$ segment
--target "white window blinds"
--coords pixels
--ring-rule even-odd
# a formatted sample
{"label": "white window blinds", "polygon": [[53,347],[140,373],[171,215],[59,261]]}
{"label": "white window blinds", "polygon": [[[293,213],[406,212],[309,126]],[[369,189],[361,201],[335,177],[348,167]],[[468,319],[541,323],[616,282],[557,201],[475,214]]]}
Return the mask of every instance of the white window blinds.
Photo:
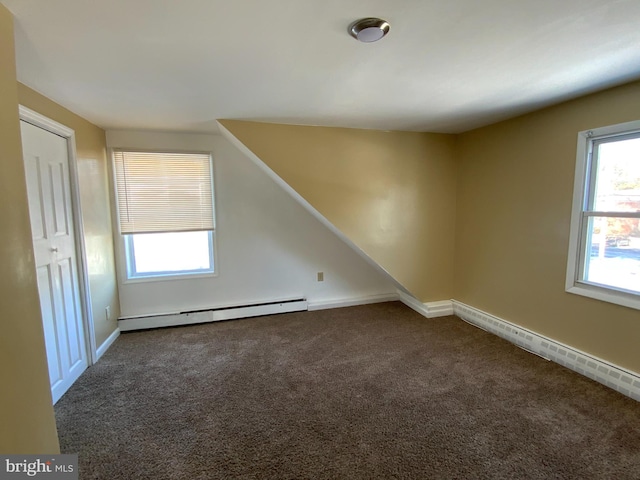
{"label": "white window blinds", "polygon": [[210,154],[194,153],[164,153],[115,150],[114,154],[117,200],[121,233],[126,234],[214,230],[213,188]]}

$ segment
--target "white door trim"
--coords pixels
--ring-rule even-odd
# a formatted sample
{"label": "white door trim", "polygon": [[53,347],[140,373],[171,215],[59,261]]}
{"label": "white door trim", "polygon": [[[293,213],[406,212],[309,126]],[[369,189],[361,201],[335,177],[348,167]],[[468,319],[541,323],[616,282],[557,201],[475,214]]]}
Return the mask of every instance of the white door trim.
{"label": "white door trim", "polygon": [[85,344],[89,350],[87,357],[91,366],[98,360],[91,303],[85,245],[83,240],[84,236],[84,230],[82,218],[76,156],[75,131],[36,112],[19,104],[19,116],[21,120],[65,138],[67,142],[69,159],[69,170],[71,193],[71,202],[73,217],[77,263],[81,309],[83,318],[83,328],[85,339]]}

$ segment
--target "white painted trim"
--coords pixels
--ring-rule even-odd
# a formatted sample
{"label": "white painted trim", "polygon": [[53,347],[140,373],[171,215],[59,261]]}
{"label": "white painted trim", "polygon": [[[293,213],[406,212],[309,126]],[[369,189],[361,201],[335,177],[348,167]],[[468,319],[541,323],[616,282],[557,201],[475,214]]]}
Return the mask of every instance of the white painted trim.
{"label": "white painted trim", "polygon": [[120,329],[116,328],[108,338],[98,347],[96,352],[97,356],[97,359],[100,359],[109,348],[113,344],[120,334]]}
{"label": "white painted trim", "polygon": [[580,259],[581,229],[581,224],[582,210],[584,202],[586,175],[588,140],[587,131],[583,131],[578,133],[576,161],[574,176],[574,184],[573,199],[570,226],[570,234],[567,266],[565,287],[566,291],[571,291],[576,283],[578,275],[578,267]]}
{"label": "white painted trim", "polygon": [[185,325],[243,318],[301,311],[305,311],[309,308],[306,300],[291,302],[276,303],[264,305],[251,305],[247,306],[203,311],[158,315],[120,319],[118,323],[120,331],[126,331],[175,326]]}
{"label": "white painted trim", "polygon": [[426,317],[428,313],[424,304],[412,296],[405,293],[399,290],[397,291],[398,295],[401,302],[415,311]]}
{"label": "white painted trim", "polygon": [[308,302],[308,310],[311,311],[327,309],[347,307],[361,305],[394,301],[399,301],[399,294],[380,294],[378,295],[373,295],[361,297],[321,301],[312,301]]}
{"label": "white painted trim", "polygon": [[411,296],[399,290],[397,293],[401,302],[427,318],[432,318],[453,315],[453,306],[451,300],[444,300],[440,301],[423,303]]}
{"label": "white painted trim", "polygon": [[19,105],[19,113],[20,119],[51,132],[66,138],[70,138],[75,134],[74,130],[43,115],[22,105]]}
{"label": "white painted trim", "polygon": [[616,304],[635,309],[640,310],[640,296],[636,294],[628,293],[613,288],[607,287],[578,282],[576,284],[566,288],[567,292],[607,302]]}
{"label": "white painted trim", "polygon": [[219,122],[217,122],[219,129],[223,136],[252,161],[285,191],[318,220],[360,256],[370,265],[386,277],[398,290],[408,293],[405,287],[400,284],[395,278],[335,226],[304,198],[265,163],[225,127]]}
{"label": "white painted trim", "polygon": [[627,370],[569,346],[470,306],[454,300],[453,305],[455,315],[470,323],[511,342],[530,352],[564,366],[640,402],[640,374]]}
{"label": "white painted trim", "polygon": [[451,300],[442,300],[444,301],[428,302],[424,303],[427,313],[427,318],[433,318],[453,315],[453,305]]}
{"label": "white painted trim", "polygon": [[77,160],[75,136],[74,130],[22,105],[19,105],[19,118],[33,125],[65,138],[68,146],[70,184],[71,190],[71,202],[75,234],[76,260],[78,275],[80,300],[84,320],[83,323],[85,340],[88,356],[87,354],[88,365],[94,364],[98,359],[95,335],[95,329],[91,301],[86,249],[84,241],[84,228],[80,197]]}

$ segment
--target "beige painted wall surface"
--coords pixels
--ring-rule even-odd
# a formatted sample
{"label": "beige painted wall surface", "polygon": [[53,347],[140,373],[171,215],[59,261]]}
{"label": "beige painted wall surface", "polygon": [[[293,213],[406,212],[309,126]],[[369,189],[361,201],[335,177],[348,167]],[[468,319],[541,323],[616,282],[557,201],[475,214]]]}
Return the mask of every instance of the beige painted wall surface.
{"label": "beige painted wall surface", "polygon": [[[92,308],[96,335],[96,343],[98,348],[117,327],[117,319],[119,315],[119,304],[115,268],[110,203],[109,175],[107,165],[105,131],[26,86],[18,83],[18,97],[21,104],[70,128],[75,131],[80,199],[83,219]],[[110,305],[111,316],[108,321],[104,309]]]}
{"label": "beige painted wall surface", "polygon": [[633,83],[460,135],[457,152],[460,163],[456,251],[455,299],[555,339],[623,367],[640,373],[640,311],[564,292],[578,131],[640,119],[640,83]]}
{"label": "beige painted wall surface", "polygon": [[31,236],[19,125],[12,15],[0,4],[0,114],[0,226],[0,264],[2,268],[0,279],[0,320],[2,327],[0,338],[0,452],[4,454],[15,453],[59,453],[59,448],[50,390]]}
{"label": "beige painted wall surface", "polygon": [[418,299],[425,302],[452,298],[455,219],[456,166],[453,156],[455,137],[451,135],[283,125],[229,120],[219,122],[305,199],[328,220]]}

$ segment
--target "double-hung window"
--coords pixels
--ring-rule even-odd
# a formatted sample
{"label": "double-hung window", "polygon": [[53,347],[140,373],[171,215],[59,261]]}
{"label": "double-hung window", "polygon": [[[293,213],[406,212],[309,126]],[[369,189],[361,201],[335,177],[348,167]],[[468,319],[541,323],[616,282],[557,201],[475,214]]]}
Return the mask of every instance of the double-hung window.
{"label": "double-hung window", "polygon": [[160,152],[124,150],[113,150],[119,229],[124,241],[127,279],[176,276],[214,273],[214,234],[215,228],[213,179],[210,153]]}
{"label": "double-hung window", "polygon": [[567,276],[567,291],[631,307],[640,309],[640,121],[579,132],[578,148]]}

